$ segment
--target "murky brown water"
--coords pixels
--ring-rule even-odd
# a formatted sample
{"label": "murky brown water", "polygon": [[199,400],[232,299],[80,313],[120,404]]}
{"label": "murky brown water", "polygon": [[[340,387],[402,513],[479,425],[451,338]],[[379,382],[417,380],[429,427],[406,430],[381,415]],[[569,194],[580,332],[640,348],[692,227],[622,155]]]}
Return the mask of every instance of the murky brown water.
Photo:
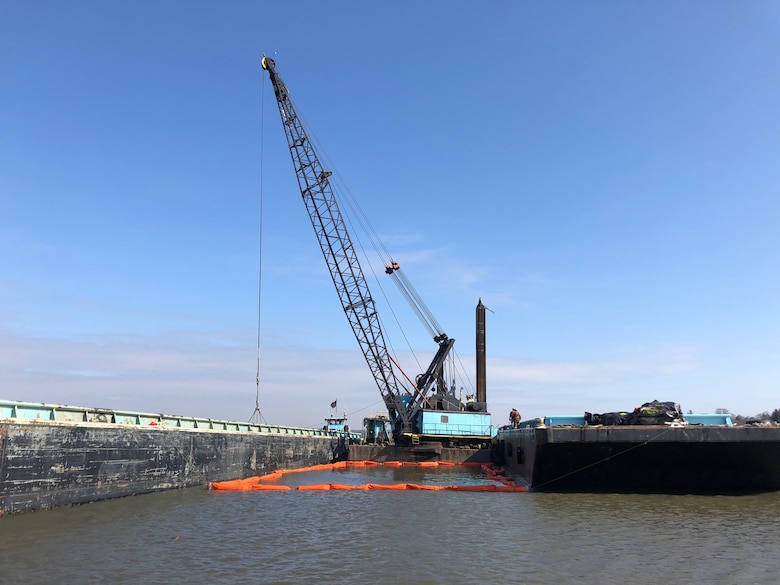
{"label": "murky brown water", "polygon": [[[254,492],[212,492],[194,489],[149,495],[0,519],[0,584],[146,584],[152,583],[267,584],[399,584],[554,583],[577,584],[632,583],[774,584],[780,582],[780,493],[741,497],[588,495],[406,491]],[[377,482],[376,474],[352,476],[295,478],[298,483]],[[385,481],[433,482],[435,478],[420,476],[420,470],[394,469]],[[468,482],[471,478],[450,475],[439,480],[449,484]]]}

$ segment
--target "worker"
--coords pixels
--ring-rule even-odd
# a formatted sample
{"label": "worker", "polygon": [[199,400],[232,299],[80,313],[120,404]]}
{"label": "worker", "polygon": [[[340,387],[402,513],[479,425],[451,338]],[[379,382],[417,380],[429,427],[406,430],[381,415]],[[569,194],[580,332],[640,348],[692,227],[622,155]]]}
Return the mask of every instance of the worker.
{"label": "worker", "polygon": [[513,408],[510,413],[509,417],[512,428],[518,428],[520,424],[521,416],[519,411],[515,408]]}

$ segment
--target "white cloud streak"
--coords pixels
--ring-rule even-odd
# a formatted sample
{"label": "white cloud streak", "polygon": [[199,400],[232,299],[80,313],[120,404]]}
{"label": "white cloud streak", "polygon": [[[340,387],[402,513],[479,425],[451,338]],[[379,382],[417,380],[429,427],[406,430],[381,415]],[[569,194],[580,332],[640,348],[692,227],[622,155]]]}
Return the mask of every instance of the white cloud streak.
{"label": "white cloud streak", "polygon": [[[221,336],[199,337],[189,334],[130,340],[107,336],[86,341],[0,336],[1,397],[5,399],[239,420],[247,420],[255,407],[257,354],[254,348],[229,346]],[[628,352],[622,356],[598,360],[532,361],[502,357],[488,359],[488,399],[496,424],[503,424],[503,412],[516,405],[529,416],[541,416],[553,412],[606,411],[626,409],[637,402],[656,398],[683,401],[670,395],[654,396],[652,391],[662,389],[665,379],[698,369],[696,349],[684,346]],[[360,416],[383,409],[380,396],[359,352],[351,350],[318,351],[297,347],[264,349],[260,358],[260,410],[269,422],[299,426],[318,426],[327,414],[330,402],[338,399],[339,407]],[[468,371],[474,356],[460,356]]]}

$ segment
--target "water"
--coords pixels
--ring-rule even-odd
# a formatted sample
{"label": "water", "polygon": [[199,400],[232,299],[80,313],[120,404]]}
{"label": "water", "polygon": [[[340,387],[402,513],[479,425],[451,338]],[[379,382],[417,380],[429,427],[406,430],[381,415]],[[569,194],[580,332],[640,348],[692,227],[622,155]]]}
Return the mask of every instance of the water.
{"label": "water", "polygon": [[[663,583],[756,584],[780,583],[780,493],[735,497],[442,492],[438,491],[217,492],[192,488],[0,519],[0,581],[3,585],[196,583],[221,584],[443,584],[510,583],[545,584]],[[463,484],[476,481],[473,475],[437,475],[418,469],[383,470],[386,482]],[[291,483],[379,483],[374,471],[318,475],[293,474],[284,478]]]}

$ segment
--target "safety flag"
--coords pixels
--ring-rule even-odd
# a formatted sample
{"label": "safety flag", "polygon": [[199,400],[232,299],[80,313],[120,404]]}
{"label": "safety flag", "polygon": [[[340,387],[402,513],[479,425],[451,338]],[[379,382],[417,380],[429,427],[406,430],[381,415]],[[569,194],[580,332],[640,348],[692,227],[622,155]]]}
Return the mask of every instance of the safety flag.
{"label": "safety flag", "polygon": [[334,400],[330,405],[331,409],[335,409],[337,405],[337,401]]}

